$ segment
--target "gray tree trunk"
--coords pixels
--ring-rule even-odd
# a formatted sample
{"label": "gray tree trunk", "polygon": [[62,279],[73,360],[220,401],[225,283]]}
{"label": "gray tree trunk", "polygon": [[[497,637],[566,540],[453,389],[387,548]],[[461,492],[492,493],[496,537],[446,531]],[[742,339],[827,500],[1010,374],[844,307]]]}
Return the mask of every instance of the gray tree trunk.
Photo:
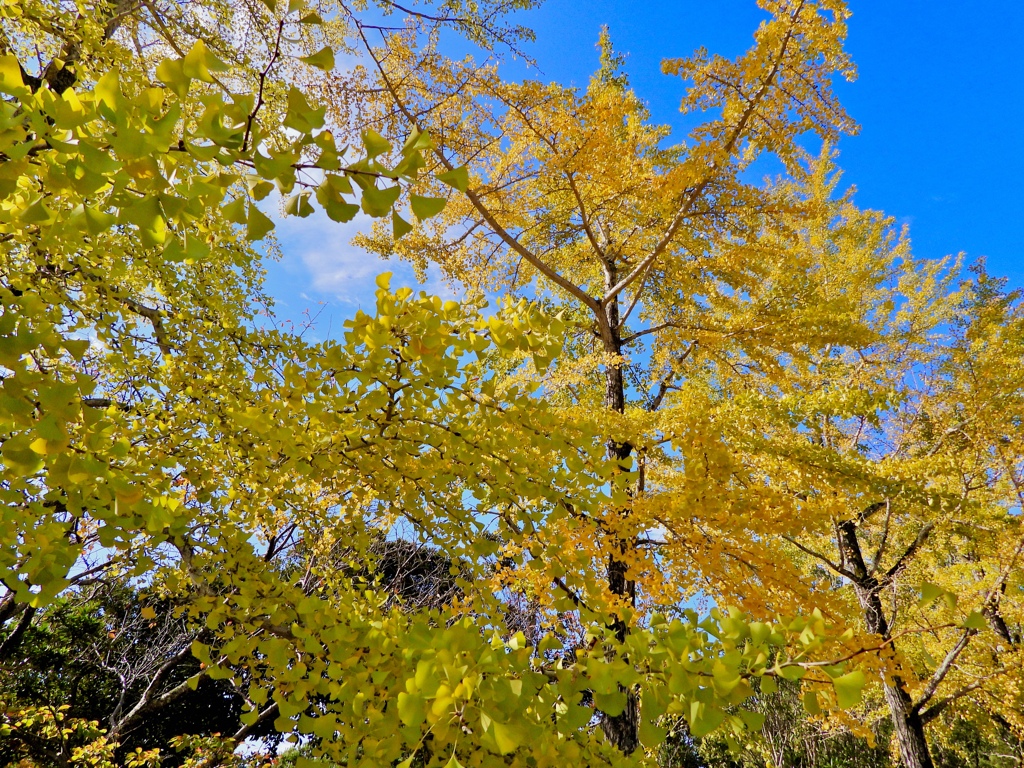
{"label": "gray tree trunk", "polygon": [[[898,676],[893,676],[890,680],[884,681],[884,693],[896,735],[904,768],[934,768],[924,730],[924,723],[906,688],[905,682]],[[840,547],[849,569],[855,578],[854,585],[859,602],[861,606],[866,627],[868,631],[890,640],[890,629],[884,613],[880,595],[881,586],[877,580],[867,569],[857,536],[857,528],[854,521],[848,521],[841,524],[838,529]]]}

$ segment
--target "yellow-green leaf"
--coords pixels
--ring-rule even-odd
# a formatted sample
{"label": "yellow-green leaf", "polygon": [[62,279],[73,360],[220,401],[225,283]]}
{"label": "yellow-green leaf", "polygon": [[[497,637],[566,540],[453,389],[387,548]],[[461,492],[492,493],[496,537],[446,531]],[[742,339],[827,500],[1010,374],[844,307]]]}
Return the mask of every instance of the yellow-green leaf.
{"label": "yellow-green leaf", "polygon": [[289,215],[294,215],[303,218],[308,217],[314,210],[309,202],[310,192],[300,192],[290,197],[285,206],[285,212]]}
{"label": "yellow-green leaf", "polygon": [[30,89],[25,85],[21,73],[21,69],[17,57],[13,55],[0,56],[0,92],[17,97],[22,97],[30,94]]}
{"label": "yellow-green leaf", "polygon": [[821,712],[817,694],[815,691],[809,690],[804,692],[802,699],[803,706],[806,712],[812,716],[820,714]]}
{"label": "yellow-green leaf", "polygon": [[400,195],[402,188],[396,186],[379,189],[373,186],[363,190],[361,197],[361,204],[364,212],[374,218],[380,218],[389,213]]}
{"label": "yellow-green leaf", "polygon": [[334,69],[335,63],[334,52],[328,45],[313,54],[299,58],[306,64],[328,72]]}
{"label": "yellow-green leaf", "polygon": [[444,208],[447,201],[443,198],[426,197],[413,194],[410,197],[410,204],[413,212],[418,220],[423,221],[441,212]]}
{"label": "yellow-green leaf", "polygon": [[99,103],[108,107],[112,110],[119,110],[124,99],[121,89],[119,75],[117,69],[111,69],[102,76],[96,83],[94,87],[94,93]]}
{"label": "yellow-green leaf", "polygon": [[289,89],[287,98],[288,110],[283,124],[287,127],[303,133],[309,133],[324,126],[326,107],[313,108],[309,103],[302,91],[293,86]]}
{"label": "yellow-green leaf", "polygon": [[509,726],[493,720],[491,733],[501,754],[508,754],[514,751],[519,747],[521,740],[517,731]]}
{"label": "yellow-green leaf", "polygon": [[986,621],[982,613],[978,611],[972,611],[967,617],[963,625],[965,629],[980,630],[984,629],[986,625]]}
{"label": "yellow-green leaf", "polygon": [[468,190],[469,182],[468,169],[464,166],[437,175],[437,179],[464,193]]}
{"label": "yellow-green leaf", "polygon": [[247,235],[250,240],[254,241],[258,241],[264,238],[275,226],[274,222],[265,215],[254,205],[249,206],[247,222]]}
{"label": "yellow-green leaf", "polygon": [[865,673],[859,670],[855,670],[845,675],[836,678],[832,681],[835,689],[837,702],[841,708],[848,709],[857,706],[861,700],[862,690],[866,682]]}
{"label": "yellow-green leaf", "polygon": [[391,146],[388,141],[374,130],[370,129],[363,132],[362,138],[368,158],[372,159],[390,150]]}
{"label": "yellow-green leaf", "polygon": [[396,240],[399,239],[412,230],[413,226],[396,212],[397,211],[392,210],[392,215],[393,235]]}
{"label": "yellow-green leaf", "polygon": [[925,581],[921,586],[921,596],[917,606],[922,608],[928,606],[944,594],[945,590],[939,586]]}
{"label": "yellow-green leaf", "polygon": [[197,40],[190,50],[182,60],[182,73],[187,77],[210,83],[215,82],[211,72],[223,72],[228,70],[227,65],[215,56],[202,40]]}

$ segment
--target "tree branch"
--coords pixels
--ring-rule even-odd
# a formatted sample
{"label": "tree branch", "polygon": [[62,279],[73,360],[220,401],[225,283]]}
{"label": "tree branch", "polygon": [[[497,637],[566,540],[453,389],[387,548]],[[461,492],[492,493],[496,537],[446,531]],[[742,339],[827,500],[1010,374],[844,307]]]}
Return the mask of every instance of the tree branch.
{"label": "tree branch", "polygon": [[263,710],[260,713],[255,721],[248,725],[243,726],[233,734],[232,739],[236,744],[243,741],[255,730],[278,712],[278,703],[275,701],[270,704]]}
{"label": "tree branch", "polygon": [[[651,398],[647,406],[648,412],[655,412],[660,406],[671,385],[670,383],[674,377],[674,373],[671,369],[661,381],[657,391]],[[678,366],[687,360],[698,346],[698,341],[694,340],[690,345],[674,362],[674,366]]]}
{"label": "tree branch", "polygon": [[937,717],[942,711],[952,703],[960,698],[980,688],[988,679],[980,680],[973,683],[960,689],[949,696],[937,702],[920,714],[921,721],[926,724]]}
{"label": "tree branch", "polygon": [[952,667],[958,657],[968,645],[971,637],[977,634],[977,630],[965,629],[960,639],[948,653],[929,681],[920,698],[913,706],[913,711],[920,712],[921,708],[933,697],[937,689]]}
{"label": "tree branch", "polygon": [[132,727],[144,714],[170,703],[186,693],[189,688],[187,680],[154,699],[153,695],[170,673],[179,665],[192,656],[191,644],[187,644],[177,653],[166,661],[157,669],[142,695],[135,705],[127,714],[111,727],[110,736],[113,739]]}
{"label": "tree branch", "polygon": [[0,645],[0,661],[4,661],[16,652],[31,622],[36,611],[35,607],[26,607],[23,612],[20,620],[15,628]]}
{"label": "tree branch", "polygon": [[916,552],[923,544],[934,527],[934,522],[927,522],[920,530],[916,538],[897,561],[886,573],[880,583],[884,585],[891,583],[894,578],[904,569],[908,561],[913,557]]}
{"label": "tree branch", "polygon": [[788,536],[784,535],[781,537],[805,553],[819,560],[824,563],[832,570],[836,573],[852,580],[856,582],[856,576],[851,572],[822,554],[805,546],[795,539]]}
{"label": "tree branch", "polygon": [[679,327],[677,323],[671,322],[665,322],[647,329],[634,333],[621,340],[621,344],[625,345],[643,336],[653,333],[655,333],[666,328],[675,327]]}

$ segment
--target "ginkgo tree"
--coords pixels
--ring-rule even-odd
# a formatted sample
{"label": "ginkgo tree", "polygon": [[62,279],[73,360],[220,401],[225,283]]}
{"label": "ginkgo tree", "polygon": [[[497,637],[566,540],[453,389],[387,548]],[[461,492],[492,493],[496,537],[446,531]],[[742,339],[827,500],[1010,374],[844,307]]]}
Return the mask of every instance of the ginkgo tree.
{"label": "ginkgo tree", "polygon": [[[847,508],[836,513],[828,549],[820,532],[806,532],[792,539],[811,567],[843,580],[868,629],[890,640],[893,651],[899,653],[899,669],[887,678],[882,692],[893,717],[906,765],[932,765],[926,733],[937,743],[949,745],[956,724],[970,718],[979,729],[1012,738],[1021,730],[1019,692],[1024,669],[1020,646],[1021,590],[1018,574],[1024,545],[1020,525],[1020,398],[1019,299],[978,268],[976,279],[956,292],[942,279],[922,284],[919,289],[933,308],[932,322],[944,325],[939,339],[923,345],[878,342],[870,350],[871,367],[851,362],[829,366],[827,382],[818,376],[817,387],[844,380],[852,383],[865,375],[899,395],[881,418],[857,408],[821,413],[820,447],[808,448],[821,468],[815,471]],[[853,476],[863,490],[853,495],[839,490]],[[784,461],[805,461],[810,455],[794,455],[792,444],[783,451]],[[873,463],[868,473],[861,456],[870,451]]]}
{"label": "ginkgo tree", "polygon": [[[447,60],[435,50],[392,44],[385,49],[367,48],[377,65],[376,77],[392,97],[395,130],[429,125],[437,145],[434,162],[449,170],[472,156],[476,173],[465,196],[452,201],[435,225],[411,234],[395,245],[384,231],[365,245],[422,262],[432,260],[479,290],[541,290],[570,312],[580,330],[565,374],[553,380],[578,412],[604,408],[608,463],[630,477],[632,501],[588,521],[602,533],[589,556],[604,563],[606,584],[599,594],[579,594],[582,603],[609,606],[619,640],[627,638],[639,598],[676,606],[700,586],[692,576],[694,543],[681,536],[667,514],[686,514],[683,499],[649,492],[645,453],[668,443],[690,457],[686,443],[699,454],[715,436],[707,432],[706,403],[687,406],[668,394],[680,388],[684,363],[695,358],[730,367],[737,356],[763,368],[777,366],[777,358],[838,335],[828,315],[808,316],[808,296],[793,295],[784,282],[805,280],[806,256],[788,240],[786,211],[798,212],[800,201],[747,182],[743,173],[760,155],[775,154],[795,173],[805,156],[797,139],[810,130],[829,140],[853,126],[831,93],[831,77],[853,72],[842,46],[847,12],[842,3],[765,2],[771,16],[755,34],[755,47],[735,62],[701,53],[692,59],[666,62],[666,71],[695,80],[682,106],[686,112],[714,108],[721,113],[698,127],[688,147],[664,147],[665,129],[649,125],[645,107],[632,92],[606,37],[602,68],[584,93],[555,84],[502,82],[495,69]],[[705,461],[683,463],[696,526],[709,525],[716,505],[731,506],[695,481],[708,468]],[[605,732],[627,753],[638,746],[637,698],[630,692],[627,709],[604,717]],[[652,390],[631,403],[628,354],[641,339],[650,341]],[[706,529],[695,537],[709,540],[711,551],[698,557],[713,567],[721,556],[746,557]],[[542,560],[549,581],[565,567],[553,541]],[[761,284],[769,290],[748,303],[740,298]],[[449,97],[432,106],[422,94],[444,91]],[[647,495],[679,511],[662,515]],[[658,532],[668,532],[675,541],[662,542]],[[749,499],[751,510],[766,501]]]}
{"label": "ginkgo tree", "polygon": [[[145,353],[148,345],[165,357],[173,352],[171,326],[199,322],[193,334],[214,323],[228,331],[247,320],[258,268],[246,244],[264,237],[274,224],[255,203],[276,188],[289,197],[287,208],[305,216],[313,195],[338,221],[354,217],[352,178],[361,187],[361,207],[375,217],[389,213],[399,179],[415,176],[428,136],[411,135],[397,167],[388,170],[377,161],[382,139],[367,131],[363,157],[348,157],[324,127],[324,118],[281,73],[284,32],[319,26],[320,16],[296,3],[281,11],[265,10],[277,29],[268,51],[251,48],[229,65],[212,51],[229,43],[197,36],[196,19],[147,5],[102,6],[96,15],[56,4],[7,3],[0,13],[3,24],[0,90],[3,94],[0,238],[4,247],[4,388],[8,396],[3,457],[12,484],[4,490],[12,515],[34,490],[64,488],[99,469],[68,464],[67,450],[78,423],[102,435],[110,429],[95,388],[129,386],[141,397],[161,380],[161,357]],[[20,601],[44,601],[62,588],[80,547],[63,535],[66,500],[62,497],[38,504],[38,529],[28,543],[16,518],[5,524],[4,579]],[[114,476],[107,500],[132,500],[140,493],[126,477]],[[290,51],[296,67],[331,66],[331,50],[301,58],[297,42]],[[93,367],[94,348],[112,349],[117,365]],[[46,63],[36,75],[26,71],[28,50]],[[116,514],[103,545],[117,534]]]}
{"label": "ginkgo tree", "polygon": [[[832,77],[854,73],[842,46],[848,12],[843,2],[764,1],[769,17],[756,32],[754,47],[734,61],[706,54],[665,62],[664,71],[692,81],[681,102],[684,113],[703,116],[684,143],[670,145],[668,129],[651,124],[606,34],[600,39],[602,66],[585,90],[537,82],[505,83],[496,68],[454,61],[411,38],[366,50],[376,67],[365,76],[392,97],[378,115],[395,132],[428,126],[436,141],[432,160],[440,170],[473,158],[466,196],[455,195],[440,216],[397,242],[383,227],[360,241],[367,247],[423,266],[431,261],[474,291],[537,296],[572,320],[574,329],[558,366],[541,377],[552,400],[576,415],[601,412],[608,465],[628,476],[628,501],[605,508],[589,522],[601,533],[585,542],[564,531],[542,530],[532,548],[540,561],[519,586],[553,612],[546,620],[555,625],[573,562],[565,553],[596,545],[588,555],[607,569],[601,592],[572,591],[581,604],[610,612],[617,637],[626,638],[649,610],[678,610],[700,592],[764,617],[812,604],[858,633],[858,647],[884,647],[877,674],[905,766],[931,766],[925,724],[981,699],[998,722],[1011,723],[1022,669],[1016,649],[1019,550],[1017,432],[994,432],[991,417],[968,416],[983,402],[1017,403],[1019,355],[1012,345],[1000,344],[998,374],[965,382],[965,338],[952,329],[965,313],[957,263],[918,263],[890,221],[839,194],[830,143],[855,127],[831,93]],[[640,743],[635,695],[624,710],[605,711],[602,723],[608,736],[627,753]],[[768,156],[779,162],[783,177],[765,184],[751,180],[757,161]],[[803,702],[813,717],[823,712],[811,688]],[[971,555],[951,565],[949,548]],[[816,157],[807,149],[823,138],[826,148]],[[986,331],[1014,324],[1003,316]],[[986,395],[973,395],[984,378]]]}
{"label": "ginkgo tree", "polygon": [[[267,205],[277,190],[289,215],[308,216],[315,203],[340,222],[362,211],[389,221],[391,235],[413,237],[403,200],[419,222],[441,214],[442,199],[422,176],[438,138],[417,125],[395,135],[375,114],[392,98],[387,91],[365,96],[355,72],[350,87],[326,91],[318,74],[379,24],[340,3],[236,4],[114,3],[92,8],[42,0],[20,0],[0,8],[0,264],[0,440],[0,577],[4,651],[12,653],[39,612],[61,593],[110,576],[134,581],[205,633],[190,647],[202,670],[186,683],[170,687],[158,671],[122,724],[208,678],[225,679],[246,700],[246,713],[228,748],[268,721],[282,732],[316,740],[323,753],[352,765],[619,764],[647,761],[663,738],[665,718],[684,718],[693,734],[758,727],[758,715],[738,708],[760,680],[800,676],[838,707],[854,706],[866,678],[846,663],[866,650],[808,605],[802,617],[766,622],[726,609],[702,620],[693,612],[630,613],[629,548],[612,558],[612,593],[601,554],[609,541],[629,542],[635,479],[624,441],[608,463],[606,416],[555,407],[536,383],[506,374],[546,368],[559,355],[567,319],[513,298],[487,313],[479,303],[444,302],[378,281],[376,313],[352,318],[342,341],[311,343],[265,318],[258,242],[273,228]],[[459,599],[430,610],[413,610],[366,586],[381,538],[404,530],[458,564]],[[414,12],[395,41],[433,40],[439,27],[454,26],[476,43],[513,42],[522,31],[502,25],[499,13],[528,3],[449,3],[430,14]],[[77,745],[64,736],[96,733],[96,725],[66,722],[54,711],[13,711],[4,705],[0,730],[59,741],[62,762],[116,761],[117,725],[91,744]],[[577,633],[546,620],[539,635],[507,630],[508,593],[530,583],[560,587],[542,610],[576,616]],[[797,13],[793,35],[817,50],[836,35]],[[632,740],[602,738],[591,728],[595,705],[612,722],[629,722]],[[467,168],[451,162],[430,177],[461,192],[470,188]]]}

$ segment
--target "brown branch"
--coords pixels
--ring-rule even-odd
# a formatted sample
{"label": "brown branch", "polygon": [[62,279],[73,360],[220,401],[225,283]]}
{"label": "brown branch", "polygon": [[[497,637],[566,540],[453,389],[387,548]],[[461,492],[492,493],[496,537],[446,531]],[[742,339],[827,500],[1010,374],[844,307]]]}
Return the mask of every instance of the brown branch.
{"label": "brown branch", "polygon": [[[579,287],[562,276],[549,265],[524,246],[503,227],[495,218],[490,209],[485,206],[480,195],[468,188],[465,193],[484,220],[504,243],[553,282],[593,311],[598,317],[603,329],[607,321],[603,322],[602,304]],[[361,29],[359,33],[362,40],[396,105],[412,126],[419,130],[417,122],[388,76]],[[434,154],[442,165],[449,171],[455,170],[456,166],[438,148],[434,148]]]}
{"label": "brown branch", "polygon": [[566,585],[564,581],[559,577],[553,577],[553,582],[564,592],[568,595],[568,596],[577,607],[582,607],[588,610],[592,610],[582,599],[576,592]]}
{"label": "brown branch", "polygon": [[788,536],[784,535],[781,537],[805,553],[819,560],[825,564],[836,573],[854,581],[858,580],[856,575],[841,565],[836,563],[824,555],[805,546],[795,539]]}
{"label": "brown branch", "polygon": [[888,500],[886,500],[886,516],[880,541],[873,558],[869,575],[874,575],[880,564],[886,548],[889,536],[890,526],[892,515],[892,507]]}
{"label": "brown branch", "polygon": [[[671,386],[671,383],[675,377],[675,373],[670,370],[659,384],[658,390],[653,396],[649,402],[646,409],[651,412],[658,410]],[[674,362],[674,366],[679,366],[688,359],[698,346],[699,342],[695,340]]]}
{"label": "brown branch", "polygon": [[858,516],[858,524],[864,523],[878,512],[889,507],[889,500],[884,500],[884,501],[872,503],[861,512]]}
{"label": "brown branch", "polygon": [[911,543],[903,554],[892,567],[888,570],[883,578],[879,583],[883,585],[891,583],[894,578],[905,568],[908,561],[915,555],[917,551],[925,542],[934,527],[934,522],[927,522],[920,530],[915,540]]}
{"label": "brown branch", "polygon": [[23,610],[25,605],[15,600],[15,590],[9,590],[0,601],[0,625],[4,624]]}
{"label": "brown branch", "polygon": [[264,93],[267,76],[279,57],[281,41],[285,24],[285,18],[281,18],[278,26],[274,50],[267,64],[259,75],[259,84],[256,102],[251,112],[247,118],[246,127],[241,148],[242,153],[247,151],[253,124],[258,113],[264,103]]}
{"label": "brown branch", "polygon": [[103,278],[98,275],[86,272],[80,273],[95,285],[97,291],[108,298],[112,298],[120,302],[131,312],[148,320],[152,328],[158,346],[163,354],[169,356],[172,351],[163,322],[164,314],[160,309],[146,305],[139,301],[128,296],[121,295],[121,291],[116,288],[112,289],[105,285]]}
{"label": "brown branch", "polygon": [[163,323],[163,317],[160,310],[143,304],[129,297],[122,297],[120,300],[129,310],[138,315],[147,319],[150,323],[159,348],[164,355],[171,355],[171,350]]}
{"label": "brown branch", "polygon": [[256,720],[249,724],[243,726],[233,734],[232,739],[236,744],[243,741],[255,730],[278,712],[278,703],[275,701],[270,704],[263,710],[259,714]]}
{"label": "brown branch", "polygon": [[0,645],[0,661],[8,660],[17,650],[31,622],[36,611],[35,607],[26,607],[23,612],[20,620],[15,628]]}
{"label": "brown branch", "polygon": [[925,724],[936,718],[939,714],[951,704],[966,695],[980,688],[990,678],[985,678],[962,688],[945,698],[937,702],[926,710],[920,713],[920,719]]}
{"label": "brown branch", "polygon": [[920,698],[913,706],[913,712],[920,712],[922,707],[933,697],[937,689],[948,673],[959,656],[967,646],[973,636],[977,634],[977,630],[965,629],[959,640],[947,654],[929,681]]}

